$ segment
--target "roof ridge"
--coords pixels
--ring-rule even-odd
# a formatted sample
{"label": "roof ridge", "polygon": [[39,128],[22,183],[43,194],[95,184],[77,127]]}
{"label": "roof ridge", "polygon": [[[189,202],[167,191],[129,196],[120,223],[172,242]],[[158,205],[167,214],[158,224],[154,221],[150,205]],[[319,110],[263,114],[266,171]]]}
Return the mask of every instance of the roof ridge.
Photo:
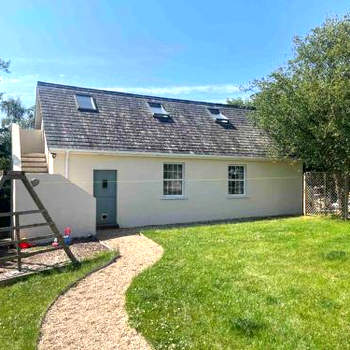
{"label": "roof ridge", "polygon": [[227,108],[233,108],[245,110],[249,110],[252,108],[242,106],[220,103],[210,102],[190,100],[184,99],[179,99],[166,97],[147,95],[137,94],[125,92],[115,91],[102,89],[82,87],[62,84],[54,83],[47,82],[37,81],[37,87],[42,86],[75,90],[85,90],[91,92],[106,93],[119,96],[126,96],[138,98],[161,100],[165,101],[186,103],[193,104],[215,106],[221,106]]}

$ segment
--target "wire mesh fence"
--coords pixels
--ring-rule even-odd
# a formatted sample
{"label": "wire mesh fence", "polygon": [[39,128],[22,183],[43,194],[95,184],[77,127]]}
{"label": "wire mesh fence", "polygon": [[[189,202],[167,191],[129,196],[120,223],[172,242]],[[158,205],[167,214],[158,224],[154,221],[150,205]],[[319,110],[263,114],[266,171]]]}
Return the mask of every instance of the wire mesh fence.
{"label": "wire mesh fence", "polygon": [[[345,196],[345,186],[344,175],[324,172],[308,172],[304,174],[304,210],[306,215],[325,214],[330,214],[339,216],[343,215],[343,204]],[[349,209],[349,204],[347,208]]]}

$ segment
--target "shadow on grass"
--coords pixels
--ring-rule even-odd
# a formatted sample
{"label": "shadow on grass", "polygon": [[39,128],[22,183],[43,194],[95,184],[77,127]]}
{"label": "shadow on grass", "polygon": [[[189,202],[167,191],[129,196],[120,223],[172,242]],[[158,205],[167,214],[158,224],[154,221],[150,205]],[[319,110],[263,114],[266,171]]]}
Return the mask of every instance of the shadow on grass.
{"label": "shadow on grass", "polygon": [[120,237],[139,234],[145,231],[152,230],[166,230],[189,227],[193,228],[207,226],[214,226],[220,224],[237,224],[246,222],[265,221],[280,219],[295,218],[302,216],[300,215],[284,215],[282,216],[275,216],[257,217],[239,218],[219,220],[203,221],[194,222],[188,223],[179,223],[160,225],[156,225],[142,226],[131,228],[102,229],[97,231],[96,237],[101,241],[107,240]]}
{"label": "shadow on grass", "polygon": [[331,251],[324,255],[324,257],[325,259],[333,261],[333,260],[337,260],[344,261],[347,259],[347,253],[344,251]]}
{"label": "shadow on grass", "polygon": [[266,328],[266,324],[263,323],[249,318],[236,317],[238,318],[233,318],[231,321],[231,329],[237,331],[243,335],[250,337],[252,337],[256,335],[262,330]]}

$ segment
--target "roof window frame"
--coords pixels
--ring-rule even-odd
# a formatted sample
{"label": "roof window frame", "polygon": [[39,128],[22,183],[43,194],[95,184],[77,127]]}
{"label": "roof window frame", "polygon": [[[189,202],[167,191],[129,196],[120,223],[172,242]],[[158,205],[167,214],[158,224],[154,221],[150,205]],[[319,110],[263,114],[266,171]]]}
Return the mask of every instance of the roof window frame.
{"label": "roof window frame", "polygon": [[[98,109],[95,98],[92,95],[83,93],[77,93],[74,95],[76,104],[78,110],[84,112],[90,112],[97,113],[99,112]],[[92,102],[93,108],[90,108],[80,107],[78,99],[78,96],[87,97],[89,97],[91,102]]]}
{"label": "roof window frame", "polygon": [[218,123],[222,123],[222,124],[226,125],[230,124],[230,120],[224,115],[222,113],[220,109],[218,108],[207,107],[208,111],[213,119]]}
{"label": "roof window frame", "polygon": [[[169,119],[171,118],[170,115],[165,109],[161,102],[153,101],[147,101],[148,108],[149,108],[153,116],[153,117],[158,118]],[[160,108],[162,111],[162,113],[159,113],[155,112],[153,108]],[[159,107],[157,106],[152,106],[152,104],[155,105],[159,105]]]}

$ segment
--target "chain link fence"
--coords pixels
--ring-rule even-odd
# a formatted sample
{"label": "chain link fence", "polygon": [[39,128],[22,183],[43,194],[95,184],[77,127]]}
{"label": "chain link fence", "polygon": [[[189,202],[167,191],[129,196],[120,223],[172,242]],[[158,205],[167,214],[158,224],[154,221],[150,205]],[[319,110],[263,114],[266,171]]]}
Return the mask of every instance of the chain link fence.
{"label": "chain link fence", "polygon": [[330,214],[340,216],[343,214],[342,209],[342,204],[344,200],[345,191],[344,190],[345,186],[344,177],[339,174],[335,174],[324,172],[308,172],[304,174],[304,211],[305,215],[326,214]]}

